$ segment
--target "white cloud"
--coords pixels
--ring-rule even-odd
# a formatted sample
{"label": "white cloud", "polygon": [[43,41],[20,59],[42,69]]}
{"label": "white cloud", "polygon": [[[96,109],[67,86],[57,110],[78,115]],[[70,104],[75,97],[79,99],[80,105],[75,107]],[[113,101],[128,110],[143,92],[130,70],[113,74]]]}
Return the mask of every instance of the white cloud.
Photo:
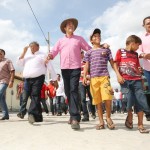
{"label": "white cloud", "polygon": [[[107,43],[110,44],[110,47],[112,51],[113,57],[115,56],[116,52],[119,48],[124,48],[125,46],[125,42],[127,37],[132,34],[140,35],[144,30],[142,26],[142,22],[144,18],[150,15],[150,10],[149,12],[150,5],[150,1],[148,0],[143,1],[139,0],[130,0],[126,1],[121,1],[117,3],[112,8],[108,8],[103,14],[95,19],[92,25],[94,29],[96,27],[97,27],[101,29],[102,31],[102,41]],[[118,87],[118,84],[115,82],[117,81],[114,73],[111,68],[110,71],[111,81],[113,85]]]}

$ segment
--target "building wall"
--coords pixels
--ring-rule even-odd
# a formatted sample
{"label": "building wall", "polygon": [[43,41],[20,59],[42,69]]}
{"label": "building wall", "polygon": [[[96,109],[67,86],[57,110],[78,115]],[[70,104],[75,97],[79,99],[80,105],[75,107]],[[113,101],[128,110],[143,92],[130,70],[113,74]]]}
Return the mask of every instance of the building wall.
{"label": "building wall", "polygon": [[[17,84],[18,84],[22,81],[20,80],[15,78],[14,81],[14,83],[13,88],[9,88],[9,86],[6,91],[6,100],[8,108],[10,111],[19,111],[20,107],[20,101],[21,100],[17,99]],[[30,102],[30,98],[28,101],[27,107],[28,109]]]}

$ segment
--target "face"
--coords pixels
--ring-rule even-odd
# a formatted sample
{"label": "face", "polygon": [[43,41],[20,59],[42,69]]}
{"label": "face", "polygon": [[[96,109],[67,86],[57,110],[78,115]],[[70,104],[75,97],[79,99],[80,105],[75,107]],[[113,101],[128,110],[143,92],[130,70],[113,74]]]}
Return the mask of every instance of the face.
{"label": "face", "polygon": [[31,50],[31,51],[33,54],[37,51],[39,50],[39,46],[38,46],[35,44],[31,44],[29,45]]}
{"label": "face", "polygon": [[138,50],[140,45],[141,44],[137,43],[132,42],[130,46],[131,46],[131,50],[134,51]]}
{"label": "face", "polygon": [[93,44],[99,44],[101,40],[101,37],[99,33],[97,33],[93,35],[91,41]]}
{"label": "face", "polygon": [[146,19],[143,26],[146,30],[146,32],[150,33],[150,19]]}
{"label": "face", "polygon": [[1,50],[0,52],[0,60],[4,58],[5,55],[4,54]]}
{"label": "face", "polygon": [[66,32],[67,33],[72,34],[74,32],[75,28],[74,24],[72,23],[74,22],[68,21],[65,28],[64,28]]}

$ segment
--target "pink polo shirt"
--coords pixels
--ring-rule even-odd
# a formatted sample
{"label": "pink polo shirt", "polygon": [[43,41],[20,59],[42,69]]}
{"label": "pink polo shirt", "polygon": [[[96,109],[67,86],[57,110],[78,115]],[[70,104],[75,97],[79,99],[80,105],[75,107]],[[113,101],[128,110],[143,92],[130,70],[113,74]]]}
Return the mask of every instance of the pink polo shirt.
{"label": "pink polo shirt", "polygon": [[53,56],[54,58],[59,52],[60,54],[60,61],[61,69],[74,69],[81,68],[81,50],[85,50],[86,51],[90,49],[91,48],[88,44],[81,36],[73,35],[71,36],[73,37],[67,38],[69,37],[65,36],[59,40],[56,44],[52,49],[51,53]]}
{"label": "pink polo shirt", "polygon": [[[141,38],[142,42],[142,45],[140,45],[139,50],[140,51],[143,53],[150,53],[150,34],[149,33],[145,33]],[[143,60],[143,67],[145,70],[150,71],[150,60],[144,59]]]}

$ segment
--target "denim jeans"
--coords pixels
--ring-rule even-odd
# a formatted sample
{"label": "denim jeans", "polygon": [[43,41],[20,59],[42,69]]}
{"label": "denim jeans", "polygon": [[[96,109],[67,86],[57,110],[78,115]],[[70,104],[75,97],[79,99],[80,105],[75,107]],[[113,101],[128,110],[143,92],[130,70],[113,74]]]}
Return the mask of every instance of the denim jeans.
{"label": "denim jeans", "polygon": [[132,106],[135,106],[136,107],[136,111],[138,112],[142,111],[146,111],[149,112],[150,110],[148,105],[147,102],[146,96],[145,96],[142,88],[142,84],[141,80],[127,80],[123,83],[125,84],[121,84],[121,90],[123,94],[125,94],[126,97],[125,97],[127,100],[127,110],[131,110],[132,108]]}
{"label": "denim jeans", "polygon": [[2,109],[3,117],[9,117],[8,106],[7,108],[6,99],[6,90],[8,86],[8,84],[2,83],[0,85],[0,104]]}
{"label": "denim jeans", "polygon": [[85,86],[81,83],[83,82],[79,82],[79,93],[81,101],[83,112],[84,119],[85,118],[89,118],[89,114],[86,100],[86,92],[87,92],[89,99],[89,104],[88,102],[90,109],[90,110],[93,116],[94,114],[95,116],[95,107],[96,106],[92,105],[92,97],[90,91],[90,86]]}
{"label": "denim jeans", "polygon": [[71,120],[75,120],[80,121],[81,118],[79,110],[79,96],[78,92],[79,80],[81,72],[81,68],[77,68],[79,69],[63,69],[61,70],[64,83],[64,85],[65,93],[68,99],[69,107],[70,118]]}
{"label": "denim jeans", "polygon": [[65,105],[65,100],[63,96],[56,96],[56,111],[59,115],[60,114],[63,112]]}
{"label": "denim jeans", "polygon": [[144,74],[146,78],[148,83],[149,90],[150,92],[150,71],[148,71],[144,70]]}

